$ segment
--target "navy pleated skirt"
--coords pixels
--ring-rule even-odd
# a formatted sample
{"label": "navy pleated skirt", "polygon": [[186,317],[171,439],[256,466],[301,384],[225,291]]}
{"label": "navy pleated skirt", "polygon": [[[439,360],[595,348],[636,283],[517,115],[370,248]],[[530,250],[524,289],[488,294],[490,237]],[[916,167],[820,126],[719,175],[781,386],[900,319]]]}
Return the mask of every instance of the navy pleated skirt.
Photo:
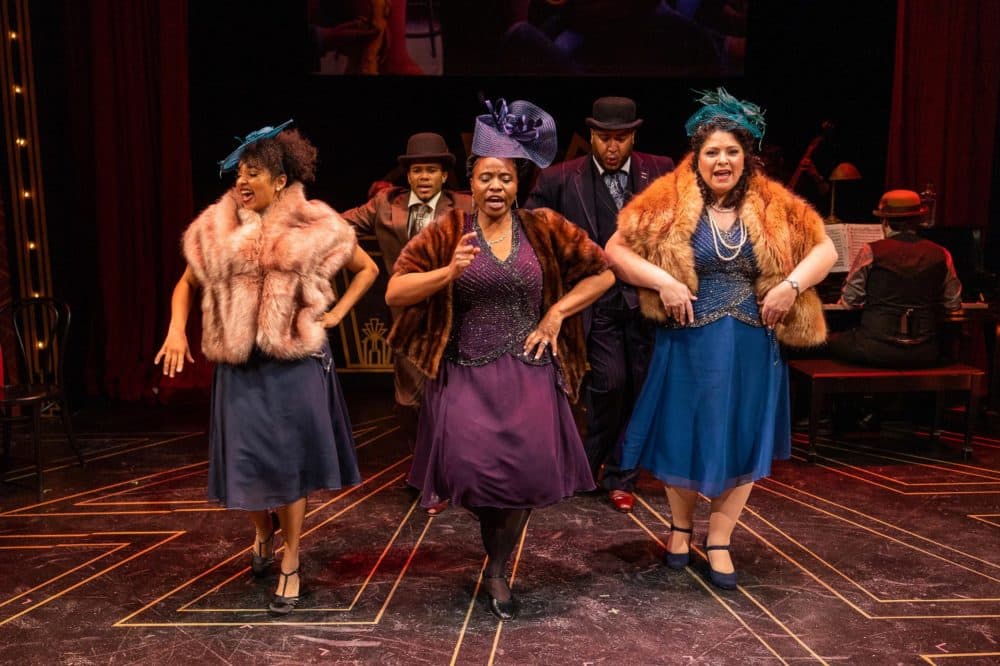
{"label": "navy pleated skirt", "polygon": [[322,350],[312,357],[294,361],[275,360],[256,351],[246,363],[237,365],[219,363],[214,370],[211,413],[208,497],[229,508],[252,510],[265,510],[288,504],[320,489],[336,489],[361,483],[351,426],[344,397],[335,372],[330,348],[326,343]]}

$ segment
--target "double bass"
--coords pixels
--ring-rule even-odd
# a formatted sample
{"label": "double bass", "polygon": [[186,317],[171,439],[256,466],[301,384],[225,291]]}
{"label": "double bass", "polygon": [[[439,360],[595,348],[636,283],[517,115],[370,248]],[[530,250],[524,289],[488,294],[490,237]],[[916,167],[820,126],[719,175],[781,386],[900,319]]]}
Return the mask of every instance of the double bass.
{"label": "double bass", "polygon": [[795,170],[787,181],[786,186],[789,190],[794,191],[802,174],[806,169],[806,165],[810,163],[813,153],[826,138],[832,133],[836,126],[835,123],[829,120],[823,120],[821,124],[821,132],[811,140],[806,149]]}

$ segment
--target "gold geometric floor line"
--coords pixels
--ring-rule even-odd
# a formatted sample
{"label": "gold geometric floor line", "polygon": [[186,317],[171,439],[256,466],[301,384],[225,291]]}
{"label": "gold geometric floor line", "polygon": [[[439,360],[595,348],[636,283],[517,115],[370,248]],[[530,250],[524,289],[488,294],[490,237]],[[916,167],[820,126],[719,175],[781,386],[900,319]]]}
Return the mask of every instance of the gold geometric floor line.
{"label": "gold geometric floor line", "polygon": [[[246,574],[251,568],[247,566],[239,570],[229,578],[218,584],[193,600],[179,607],[176,611],[199,612],[242,612],[248,609],[189,609],[188,607],[222,588],[233,580]],[[326,520],[302,532],[299,539],[304,538],[337,517],[356,507],[365,500],[399,481],[402,475],[397,475],[335,514]],[[338,494],[315,509],[308,512],[305,517],[310,517],[322,509],[353,493],[359,489],[371,485],[375,480],[384,475],[409,457],[390,465],[374,475],[361,484],[352,487]],[[246,551],[238,551],[201,575],[206,575],[232,561],[244,556]],[[283,546],[275,550],[275,554],[284,550]],[[188,582],[192,583],[198,580],[200,576]],[[412,506],[411,511],[407,513],[407,518],[412,512]],[[405,523],[405,518],[399,528]],[[261,610],[266,613],[266,608]]]}
{"label": "gold geometric floor line", "polygon": [[[961,653],[939,654],[923,654],[919,655],[924,661],[935,666],[939,660],[952,659],[958,658],[963,659],[969,658],[980,659],[989,657],[1000,658],[1000,652],[985,652],[981,653]],[[993,664],[1000,660],[1000,659],[994,659]]]}
{"label": "gold geometric floor line", "polygon": [[[918,547],[854,521],[798,499],[768,487],[772,483],[822,503],[827,504],[860,517],[868,521],[909,536],[1000,571],[1000,564],[983,559],[888,522],[871,515],[778,481],[768,478],[757,484],[757,488],[821,514],[846,523],[852,526],[957,567],[996,583],[1000,583],[1000,579]],[[966,599],[938,599],[929,601],[952,603],[969,601]],[[882,600],[872,594],[872,599],[886,603],[894,603],[898,600]],[[914,603],[921,603],[923,600],[903,600]],[[984,599],[990,601],[1000,601],[1000,599]]]}
{"label": "gold geometric floor line", "polygon": [[[967,514],[966,517],[971,519],[991,525],[995,527],[1000,527],[1000,514]],[[989,518],[993,518],[995,520],[986,520]]]}
{"label": "gold geometric floor line", "polygon": [[[509,587],[513,591],[516,581],[518,571],[522,558],[523,550],[527,535],[528,528],[530,521],[530,513],[521,532],[518,548],[513,559],[511,575],[509,581]],[[504,626],[504,621],[499,619],[491,647],[488,662],[488,666],[493,666],[499,644],[501,633]],[[483,572],[485,571],[485,566]]]}
{"label": "gold geometric floor line", "polygon": [[[903,462],[924,461],[948,465],[949,469],[961,468],[993,475],[997,474],[996,470],[989,467],[952,460],[943,459],[906,451],[891,451],[892,455],[903,457]],[[835,448],[839,444],[841,449],[848,452],[863,453],[878,457],[885,457],[890,454],[880,447],[858,444],[833,437],[819,436],[817,440],[817,448]],[[805,433],[795,432],[792,437],[793,441],[801,445],[808,445],[808,437]]]}
{"label": "gold geometric floor line", "polygon": [[[94,461],[101,460],[160,446],[203,434],[203,430],[184,434],[159,441],[152,442],[139,446],[122,445],[122,447],[102,449],[99,455],[88,455],[88,451],[83,451],[85,462],[89,463]],[[47,467],[43,465],[43,473],[48,473],[74,467],[79,464],[76,456],[67,456],[57,459],[56,463]],[[16,476],[5,477],[4,481],[14,481],[35,476],[34,465],[23,468],[31,471]]]}
{"label": "gold geometric floor line", "polygon": [[[214,511],[225,510],[225,508],[213,503],[206,499],[200,500],[176,500],[120,502],[97,501],[107,499],[114,496],[132,493],[147,489],[153,486],[165,483],[175,482],[188,476],[194,476],[201,473],[200,471],[174,477],[143,486],[138,488],[134,487],[97,498],[77,503],[76,506],[116,506],[149,505],[199,504],[207,511]],[[358,450],[395,431],[399,427],[394,427],[356,445],[355,449]],[[182,509],[187,512],[195,511],[195,509]],[[378,428],[371,428],[364,432],[369,432]]]}
{"label": "gold geometric floor line", "polygon": [[[788,663],[767,640],[747,624],[718,593],[707,584],[689,565],[684,571],[695,580],[728,612],[771,653],[784,664]],[[809,646],[781,620],[743,586],[737,585],[738,591],[748,599],[785,633],[790,637],[806,652],[817,661],[825,665],[828,663]],[[636,500],[663,525],[669,528],[671,523],[639,494],[635,493]],[[668,546],[651,529],[630,511],[629,517],[642,529],[665,551]],[[707,561],[707,555],[702,550],[693,544],[689,544],[690,549]]]}
{"label": "gold geometric floor line", "polygon": [[915,496],[943,496],[966,495],[994,495],[1000,493],[1000,488],[989,490],[944,490],[910,491],[901,490],[875,481],[869,478],[845,471],[842,467],[817,463],[811,463],[805,455],[797,455],[798,449],[794,449],[791,459],[811,465],[818,469],[825,469],[832,472],[893,493],[898,495],[910,497]]}
{"label": "gold geometric floor line", "polygon": [[[132,619],[238,558],[245,556],[246,551],[242,550],[188,580],[117,622],[113,626],[175,627],[194,626],[308,625],[343,626],[378,625],[425,537],[433,520],[428,519],[386,598],[375,617],[369,620],[313,621],[268,620],[258,621],[244,619],[234,622],[211,621],[183,622],[133,622]],[[211,612],[266,613],[268,609],[189,609],[190,605],[219,589],[239,575],[245,575],[249,568],[245,567],[237,574],[214,586],[206,593],[174,610],[191,613]],[[377,488],[303,533],[302,538],[317,530],[403,478],[404,474],[398,474]],[[321,505],[326,506],[374,480],[411,457],[407,456],[374,475],[360,485]],[[295,614],[320,612],[327,610],[343,612],[344,609],[323,609],[303,608],[294,610]],[[414,501],[399,528],[411,517],[416,506]],[[310,511],[309,516],[316,512]]]}
{"label": "gold geometric floor line", "polygon": [[[344,613],[352,611],[366,590],[369,584],[393,546],[418,505],[416,499],[410,506],[409,510],[405,513],[396,529],[362,583],[351,602],[346,607],[309,607],[309,612],[337,612]],[[245,577],[250,568],[244,567],[231,576],[190,601],[178,607],[176,612],[203,613],[237,613],[246,611],[246,608],[192,608],[193,605],[213,594],[235,580]],[[355,501],[310,531],[312,531],[349,511],[387,487],[396,483],[402,477],[394,477],[387,483]],[[275,554],[285,550],[283,546],[275,550]],[[309,532],[304,532],[302,536],[306,536]]]}
{"label": "gold geometric floor line", "polygon": [[[115,563],[110,565],[75,583],[43,598],[21,609],[18,613],[0,621],[1,626],[27,614],[104,575],[133,560],[143,556],[161,546],[185,534],[184,531],[125,531],[121,532],[94,532],[77,535],[60,534],[56,535],[38,534],[19,535],[11,538],[45,538],[49,537],[63,539],[76,536],[83,538],[90,537],[165,536],[161,540]],[[102,544],[111,549],[94,557],[31,588],[0,604],[1,607],[30,593],[51,585],[78,571],[131,546],[132,542],[114,542],[80,543],[77,547],[89,547]],[[74,544],[58,544],[51,547],[72,547]]]}
{"label": "gold geometric floor line", "polygon": [[[865,473],[888,480],[903,486],[962,485],[983,485],[1000,484],[1000,473],[991,469],[955,463],[948,466],[916,462],[920,460],[927,460],[943,463],[947,462],[907,453],[892,455],[874,450],[822,444],[818,447],[853,453],[858,453],[894,462],[900,462],[917,467],[938,470],[957,475],[985,478],[989,480],[964,482],[952,481],[928,482],[909,482],[866,470]],[[858,466],[845,463],[834,458],[818,455],[818,458],[830,461],[852,469],[864,469]],[[977,473],[969,472],[959,468],[975,469]],[[909,456],[906,458],[898,457],[898,455]]]}
{"label": "gold geometric floor line", "polygon": [[[488,557],[484,557],[474,585],[471,598],[466,610],[452,653],[450,666],[457,664],[460,651],[465,642],[465,638],[484,578]],[[509,587],[513,591],[526,540],[530,518],[530,514],[520,534],[518,546],[513,556],[512,571],[509,580]],[[498,619],[487,662],[490,666],[494,663],[504,622]]]}
{"label": "gold geometric floor line", "polygon": [[[862,454],[875,458],[880,458],[908,464],[921,464],[921,461],[943,465],[942,469],[949,472],[961,473],[974,476],[984,476],[992,480],[1000,478],[996,469],[989,467],[952,460],[937,458],[906,451],[886,451],[883,447],[865,445],[847,440],[822,436],[817,438],[817,449],[832,449],[844,451],[849,453]],[[807,453],[808,437],[803,433],[792,433],[792,443],[799,445],[794,449]]]}
{"label": "gold geometric floor line", "polygon": [[[29,517],[38,517],[88,515],[113,515],[117,512],[77,513],[25,513],[31,510],[54,504],[68,502],[77,498],[100,493],[107,490],[124,486],[130,487],[147,480],[189,470],[200,467],[207,467],[207,460],[161,471],[91,489],[29,505],[8,511],[0,514],[0,518]],[[149,512],[150,513],[167,513],[163,511]],[[122,512],[120,513],[133,514],[137,512]]]}
{"label": "gold geometric floor line", "polygon": [[[740,525],[776,553],[799,569],[803,573],[824,588],[850,608],[867,619],[878,620],[905,620],[999,618],[1000,614],[992,613],[960,613],[925,615],[878,615],[865,610],[845,596],[803,564],[740,520]],[[748,507],[744,510],[774,531],[877,602],[885,604],[902,603],[937,603],[994,602],[999,600],[994,598],[976,599],[937,599],[933,600],[917,599],[879,599],[862,586],[803,544],[752,509]]]}
{"label": "gold geometric floor line", "polygon": [[[172,513],[217,512],[225,511],[225,508],[208,500],[178,500],[123,502],[117,503],[100,501],[113,496],[137,492],[164,483],[171,483],[202,471],[165,477],[152,483],[137,485],[146,480],[196,468],[202,469],[208,467],[208,461],[199,462],[155,473],[62,497],[52,499],[1,513],[0,517],[70,517],[116,515],[163,515]],[[199,506],[173,509],[121,510],[43,512],[34,512],[30,511],[40,507],[69,501],[79,497],[96,494],[125,485],[123,490],[103,495],[82,502],[70,503],[74,506],[117,506],[195,504]],[[355,449],[360,449],[399,428],[394,427],[385,433],[381,433],[357,445]],[[160,445],[167,442],[156,442]]]}
{"label": "gold geometric floor line", "polygon": [[[748,526],[742,520],[738,523],[763,544],[797,568],[805,575],[810,578],[851,609],[866,619],[871,620],[929,620],[952,619],[997,618],[1000,614],[952,614],[930,615],[876,615],[865,610],[842,594],[800,562],[758,532]],[[773,530],[792,543],[821,562],[825,562],[816,554],[772,523],[768,521],[748,507],[744,510],[756,517]]]}

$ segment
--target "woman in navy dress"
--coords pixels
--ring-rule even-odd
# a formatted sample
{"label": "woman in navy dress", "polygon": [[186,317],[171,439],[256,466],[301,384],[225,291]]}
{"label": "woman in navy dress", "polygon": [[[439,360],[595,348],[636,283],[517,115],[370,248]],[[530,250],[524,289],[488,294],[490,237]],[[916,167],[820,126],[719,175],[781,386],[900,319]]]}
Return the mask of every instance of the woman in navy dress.
{"label": "woman in navy dress", "polygon": [[586,361],[579,313],[610,287],[614,279],[600,248],[580,229],[552,211],[515,211],[519,162],[527,159],[547,167],[555,151],[555,126],[550,116],[530,103],[518,101],[477,119],[470,162],[472,194],[476,210],[471,215],[456,211],[425,229],[404,248],[385,293],[388,305],[406,307],[390,334],[390,342],[428,376],[419,422],[415,457],[408,482],[421,489],[428,505],[436,495],[472,510],[479,518],[487,559],[484,576],[490,611],[502,620],[516,617],[519,605],[509,586],[505,569],[532,509],[549,505],[595,486],[567,398],[575,398]]}
{"label": "woman in navy dress", "polygon": [[712,583],[728,590],[736,587],[736,573],[729,553],[730,537],[755,481],[769,474],[772,460],[790,457],[790,425],[787,369],[778,342],[794,346],[818,345],[826,336],[821,303],[811,287],[824,278],[836,259],[836,251],[824,232],[822,220],[805,202],[759,172],[754,163],[755,147],[764,134],[763,114],[756,105],[738,101],[721,88],[702,97],[704,106],[686,124],[692,151],[675,170],[657,181],[625,207],[606,249],[619,277],[644,289],[639,293],[644,313],[666,325],[658,330],[647,379],[627,428],[622,466],[646,468],[664,482],[673,520],[665,561],[673,569],[687,566],[697,493],[711,497],[706,549]]}
{"label": "woman in navy dress", "polygon": [[[186,323],[195,291],[200,289],[203,320],[202,349],[208,359],[216,362],[212,388],[208,496],[226,507],[247,511],[256,531],[250,565],[255,576],[265,576],[275,556],[274,532],[279,522],[285,547],[276,592],[268,608],[275,614],[288,614],[301,600],[299,546],[308,493],[321,489],[336,489],[361,482],[350,424],[325,329],[336,326],[376,279],[378,267],[358,246],[352,229],[326,203],[306,199],[303,184],[314,180],[317,150],[295,130],[282,130],[287,124],[257,130],[221,164],[222,171],[237,168],[236,185],[202,213],[185,231],[183,245],[187,268],[172,293],[170,330],[154,362],[163,361],[163,373],[173,378],[191,358],[186,335]],[[343,266],[355,274],[349,287],[333,307],[332,279]]]}

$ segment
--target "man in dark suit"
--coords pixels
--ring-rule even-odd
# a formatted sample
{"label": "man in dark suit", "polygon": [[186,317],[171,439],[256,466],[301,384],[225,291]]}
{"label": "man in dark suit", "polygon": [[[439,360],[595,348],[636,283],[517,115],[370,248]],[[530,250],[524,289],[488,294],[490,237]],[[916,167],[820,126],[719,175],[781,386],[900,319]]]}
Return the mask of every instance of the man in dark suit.
{"label": "man in dark suit", "polygon": [[[639,313],[637,294],[632,286],[619,282],[583,315],[588,338],[588,361],[591,367],[584,393],[584,403],[587,410],[585,448],[596,479],[604,466],[600,482],[618,511],[629,512],[635,502],[632,493],[637,470],[622,470],[619,466],[621,441],[633,404],[644,379],[651,349],[653,328]],[[593,115],[584,120],[590,129],[592,154],[550,167],[542,171],[526,203],[525,208],[547,207],[554,209],[585,230],[593,240],[603,247],[615,231],[618,212],[634,194],[643,190],[654,180],[672,170],[674,165],[670,158],[633,151],[636,129],[644,122],[636,116],[635,101],[622,97],[601,97],[593,103]]]}
{"label": "man in dark suit", "polygon": [[[408,187],[393,187],[380,190],[365,204],[341,213],[342,217],[360,232],[375,234],[388,274],[392,274],[394,264],[406,243],[424,227],[447,215],[453,210],[472,212],[473,204],[470,196],[443,189],[449,171],[454,167],[455,157],[449,150],[443,137],[434,133],[417,133],[408,138],[406,154],[398,156],[399,164],[406,169]],[[394,379],[396,411],[402,431],[411,444],[415,441],[417,417],[423,385],[423,375],[404,357],[396,353],[394,360]],[[391,313],[394,320],[402,311],[398,308],[392,308]],[[437,513],[444,508],[443,502],[439,507],[430,509],[429,513]]]}

